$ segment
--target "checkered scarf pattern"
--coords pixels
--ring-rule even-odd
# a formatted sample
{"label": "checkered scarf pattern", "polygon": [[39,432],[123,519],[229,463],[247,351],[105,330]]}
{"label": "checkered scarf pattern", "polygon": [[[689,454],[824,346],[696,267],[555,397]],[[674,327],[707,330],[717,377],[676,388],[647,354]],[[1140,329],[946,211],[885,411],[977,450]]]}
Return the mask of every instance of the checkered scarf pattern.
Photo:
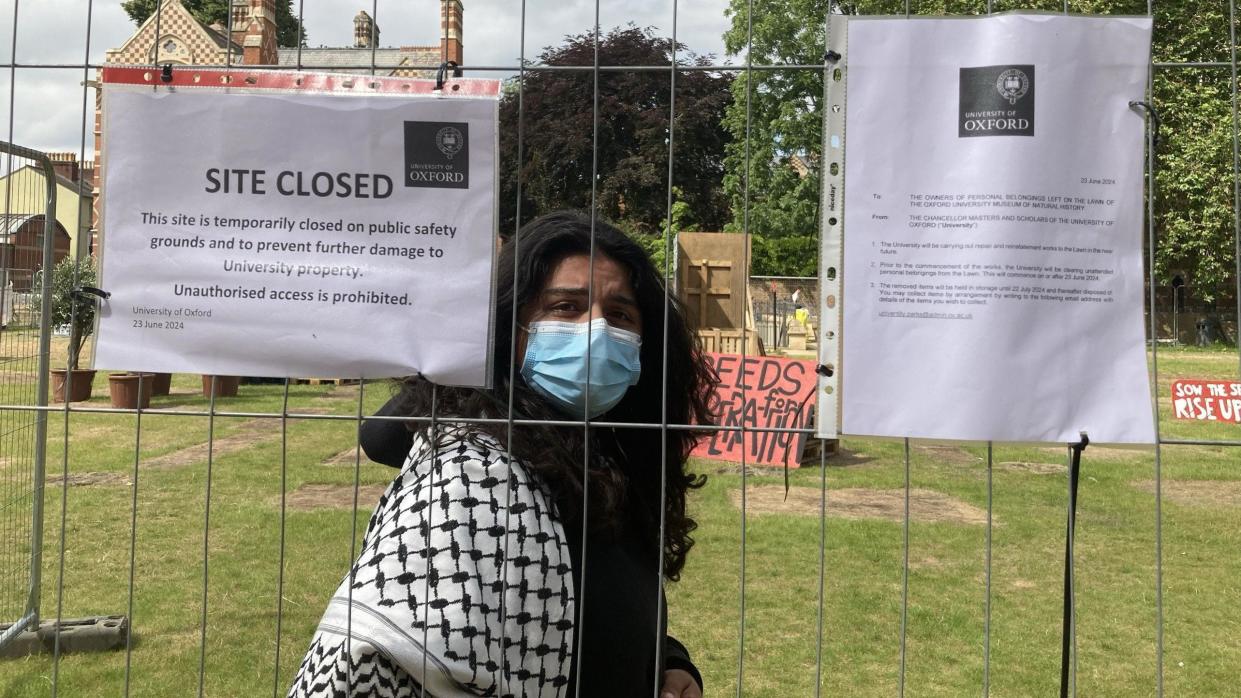
{"label": "checkered scarf pattern", "polygon": [[554,697],[565,696],[572,658],[574,599],[569,550],[546,488],[491,438],[462,430],[442,429],[436,447],[419,435],[401,472],[381,497],[365,533],[361,554],[331,600],[289,692],[290,698],[503,696]]}

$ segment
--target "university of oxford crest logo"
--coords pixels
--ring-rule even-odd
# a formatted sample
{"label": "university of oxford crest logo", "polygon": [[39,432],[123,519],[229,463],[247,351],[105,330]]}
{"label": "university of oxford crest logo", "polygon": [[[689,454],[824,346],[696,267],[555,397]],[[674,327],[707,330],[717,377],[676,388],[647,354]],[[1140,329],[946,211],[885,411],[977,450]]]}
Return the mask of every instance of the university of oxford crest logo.
{"label": "university of oxford crest logo", "polygon": [[450,160],[461,150],[464,145],[464,137],[460,130],[453,126],[448,126],[438,130],[436,134],[436,144],[439,150]]}
{"label": "university of oxford crest logo", "polygon": [[1026,95],[1030,82],[1026,74],[1019,69],[1013,68],[1001,73],[996,81],[996,88],[1003,97],[1008,100],[1010,105],[1015,105],[1017,101]]}
{"label": "university of oxford crest logo", "polygon": [[469,189],[469,123],[463,122],[405,121],[404,125],[405,145],[405,166],[404,179],[406,187]]}
{"label": "university of oxford crest logo", "polygon": [[1034,65],[999,65],[995,66],[963,67],[959,69],[959,98],[958,137],[1023,136],[1034,136],[1036,82]]}

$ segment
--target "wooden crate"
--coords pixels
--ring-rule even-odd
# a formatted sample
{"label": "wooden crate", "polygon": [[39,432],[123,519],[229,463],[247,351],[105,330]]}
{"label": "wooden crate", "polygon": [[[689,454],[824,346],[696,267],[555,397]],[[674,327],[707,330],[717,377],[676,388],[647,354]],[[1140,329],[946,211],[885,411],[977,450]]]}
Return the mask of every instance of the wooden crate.
{"label": "wooden crate", "polygon": [[358,379],[330,378],[307,378],[305,379],[299,379],[295,382],[299,384],[321,385],[325,384],[336,385],[352,385],[358,383]]}
{"label": "wooden crate", "polygon": [[737,329],[746,326],[748,304],[745,297],[748,254],[748,237],[730,233],[686,233],[677,235],[677,290],[692,323],[699,328]]}
{"label": "wooden crate", "polygon": [[744,354],[748,356],[760,356],[765,355],[765,350],[761,339],[755,330],[712,328],[698,329],[697,334],[701,343],[703,351],[724,354]]}

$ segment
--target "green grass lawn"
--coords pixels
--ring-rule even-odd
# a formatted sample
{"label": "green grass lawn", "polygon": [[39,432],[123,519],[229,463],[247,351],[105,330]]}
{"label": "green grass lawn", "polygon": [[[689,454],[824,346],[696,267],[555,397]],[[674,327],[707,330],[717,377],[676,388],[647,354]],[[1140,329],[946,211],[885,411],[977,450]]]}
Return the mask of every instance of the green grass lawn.
{"label": "green grass lawn", "polygon": [[[211,472],[206,465],[207,417],[142,415],[140,444],[133,414],[75,414],[70,417],[68,469],[72,486],[48,485],[42,609],[46,618],[129,613],[131,530],[136,536],[129,687],[132,696],[196,695],[202,644],[204,523],[208,475],[211,499],[207,551],[205,694],[214,697],[283,694],[331,592],[350,563],[378,487],[391,480],[392,470],[364,461],[357,468],[347,452],[357,444],[352,420],[290,419],[282,442],[281,419],[216,417]],[[898,441],[847,438],[826,468],[828,518],[818,516],[822,472],[817,466],[793,470],[788,504],[779,471],[746,472],[743,695],[812,696],[817,674],[825,695],[892,696],[898,683],[903,545],[899,508],[859,505],[850,494],[889,504],[904,495],[904,446]],[[1241,448],[1168,445],[1162,448],[1165,681],[1168,696],[1236,696],[1241,643]],[[1090,448],[1083,458],[1077,545],[1079,695],[1153,696],[1156,678],[1154,451]],[[937,493],[957,510],[922,515],[917,498],[911,527],[906,691],[909,696],[978,696],[983,685],[984,557],[987,469],[985,444],[912,444],[911,483],[917,494]],[[993,459],[994,511],[990,682],[995,696],[1055,695],[1059,677],[1061,586],[1066,487],[1064,447],[996,446]],[[690,648],[705,677],[708,697],[737,694],[743,517],[737,505],[743,480],[735,464],[694,461],[710,482],[690,500],[700,528],[681,583],[669,586],[671,630]],[[1166,385],[1173,378],[1238,378],[1236,353],[1160,349],[1161,433],[1179,439],[1241,439],[1241,426],[1171,421]],[[56,678],[63,696],[122,695],[127,657],[125,652],[63,655]],[[326,416],[374,411],[389,394],[386,384],[372,383],[359,404],[357,387],[299,385],[290,388],[288,410]],[[54,664],[47,655],[0,662],[0,697],[49,696]],[[219,400],[220,410],[279,414],[284,404],[282,386],[242,386],[240,397]],[[358,512],[304,496],[309,485],[353,486],[356,479],[365,486]],[[156,398],[152,408],[204,409],[207,401],[192,394],[199,377],[178,375],[172,397]],[[59,479],[63,462],[64,416],[52,415],[48,474]],[[282,476],[286,500],[284,589],[279,590]],[[58,598],[62,495],[66,504],[63,598]],[[822,670],[816,674],[819,597],[823,598]],[[91,405],[106,405],[102,376]],[[820,549],[825,552],[824,588],[819,588]]]}

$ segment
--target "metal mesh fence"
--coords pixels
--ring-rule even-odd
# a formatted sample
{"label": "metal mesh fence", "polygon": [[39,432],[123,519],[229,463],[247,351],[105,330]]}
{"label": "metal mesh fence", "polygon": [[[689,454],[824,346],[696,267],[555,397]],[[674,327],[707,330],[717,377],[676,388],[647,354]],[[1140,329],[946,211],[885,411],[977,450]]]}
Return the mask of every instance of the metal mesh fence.
{"label": "metal mesh fence", "polygon": [[[4,171],[3,213],[0,217],[0,405],[35,407],[47,405],[48,338],[43,326],[46,283],[45,264],[52,260],[52,237],[54,233],[54,197],[50,162],[27,150],[0,143],[0,161]],[[0,576],[0,647],[24,628],[38,624],[42,512],[42,490],[46,413],[5,409],[0,410]]]}
{"label": "metal mesh fence", "polygon": [[[236,398],[217,394],[214,377],[178,375],[149,411],[109,408],[104,397],[38,411],[39,317],[13,271],[12,320],[0,336],[0,563],[0,622],[31,617],[30,577],[41,569],[29,542],[42,517],[31,511],[39,488],[37,423],[51,414],[48,530],[42,560],[42,620],[124,614],[132,625],[119,653],[68,655],[57,633],[46,657],[0,665],[0,687],[15,695],[284,695],[329,596],[356,557],[370,509],[393,473],[366,460],[358,433],[392,391],[380,383],[244,385]],[[750,464],[693,463],[712,480],[690,499],[700,525],[684,579],[667,589],[670,630],[690,641],[710,695],[1043,695],[1059,678],[1059,560],[1067,498],[1063,449],[989,444],[945,444],[846,439],[835,449],[822,447],[818,466],[793,473],[792,487]],[[1189,355],[1155,341],[1152,350],[1161,440],[1152,451],[1087,450],[1078,553],[1071,689],[1094,695],[1230,695],[1241,614],[1228,600],[1235,597],[1239,437],[1230,427],[1172,421],[1168,383],[1175,377],[1239,377],[1232,349]],[[976,14],[1020,9],[1155,14],[1157,34],[1207,32],[1212,47],[1199,52],[1156,51],[1152,87],[1156,105],[1199,83],[1225,96],[1223,117],[1204,102],[1168,117],[1185,134],[1226,129],[1231,152],[1200,154],[1152,150],[1150,170],[1173,178],[1195,158],[1208,164],[1194,175],[1203,189],[1227,192],[1235,260],[1239,214],[1236,1],[1217,2],[1221,24],[1192,28],[1174,24],[1160,2],[1052,2],[855,3],[869,13]],[[1216,293],[1178,302],[1156,249],[1208,206],[1191,198],[1155,212],[1163,193],[1155,186],[1149,223],[1150,338],[1186,337],[1204,316],[1218,318],[1214,339],[1237,333],[1238,274],[1223,267]],[[56,63],[25,54],[24,17],[40,5],[12,0],[8,128],[42,119],[38,106],[17,98],[16,84],[57,80],[81,83],[81,109],[79,160],[90,152],[100,47],[90,44],[95,2],[64,3],[85,31],[81,63]],[[589,81],[595,135],[580,171],[598,175],[601,79],[640,73],[666,73],[674,109],[679,79],[696,70],[747,78],[757,73],[823,75],[824,64],[758,64],[656,65],[600,65],[597,52],[581,65],[555,68]],[[813,287],[756,277],[748,291],[763,340],[786,347],[793,287],[812,298]],[[521,60],[512,65],[466,65],[471,75],[513,76],[513,91],[540,70],[526,41],[528,16],[554,22],[557,10],[521,3],[520,24],[499,29],[520,39]],[[676,184],[696,174],[673,169],[677,121],[668,118],[667,218],[671,220]],[[359,70],[379,74],[403,68],[374,49]],[[602,16],[624,20],[625,8],[595,0],[596,47]],[[684,2],[669,1],[667,36],[675,42]],[[825,12],[795,21],[823,36],[832,16]],[[288,68],[331,70],[308,49]],[[374,0],[367,9],[377,25],[395,4]],[[757,14],[771,10],[756,0],[726,5]],[[691,427],[660,421],[642,427],[668,432]],[[510,410],[504,421],[510,431],[528,426]],[[446,421],[433,410],[419,419],[442,429]],[[162,37],[163,3],[152,20]],[[608,428],[567,420],[565,428]],[[777,282],[774,305],[761,293]],[[519,154],[528,134],[515,133]],[[739,217],[748,235],[749,208]]]}
{"label": "metal mesh fence", "polygon": [[[807,349],[807,337],[812,346],[814,339],[814,328],[818,326],[817,302],[819,285],[816,277],[785,277],[751,276],[748,290],[755,322],[755,329],[769,349],[787,349],[797,342],[799,351]],[[797,339],[790,341],[790,327]],[[798,310],[804,311],[802,319],[798,317]]]}

